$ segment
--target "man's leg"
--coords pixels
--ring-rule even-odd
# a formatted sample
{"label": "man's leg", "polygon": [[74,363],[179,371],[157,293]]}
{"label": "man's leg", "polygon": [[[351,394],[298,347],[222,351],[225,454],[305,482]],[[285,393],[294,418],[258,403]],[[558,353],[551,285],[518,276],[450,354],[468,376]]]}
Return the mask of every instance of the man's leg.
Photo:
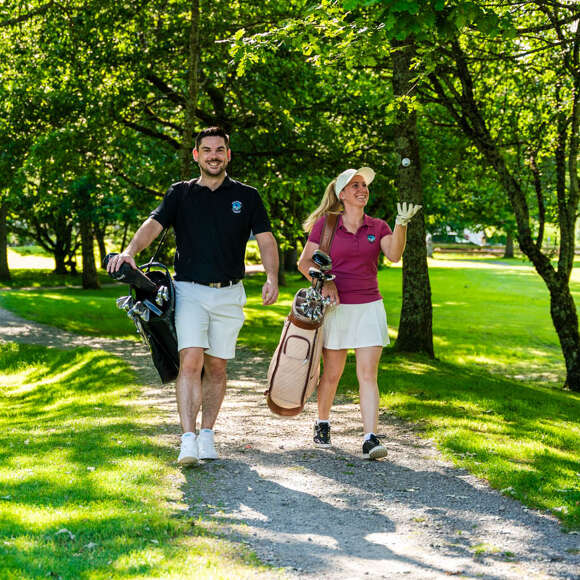
{"label": "man's leg", "polygon": [[226,366],[227,360],[209,355],[205,354],[204,365],[204,374],[202,384],[202,416],[201,427],[198,438],[198,453],[199,459],[210,460],[218,458],[218,454],[215,448],[213,427],[215,423],[225,395],[226,385]]}
{"label": "man's leg", "polygon": [[205,370],[202,386],[202,414],[201,429],[212,429],[215,423],[225,395],[226,387],[226,370],[227,360],[205,354],[204,366]]}
{"label": "man's leg", "polygon": [[182,465],[196,465],[199,461],[198,445],[195,432],[197,417],[202,403],[202,386],[201,375],[204,359],[204,348],[191,347],[180,350],[180,368],[176,383],[176,395],[179,415],[183,432],[180,453],[177,462]]}
{"label": "man's leg", "polygon": [[217,459],[218,455],[214,446],[214,436],[213,427],[217,419],[226,392],[226,372],[227,360],[235,357],[236,341],[244,320],[243,305],[245,301],[245,293],[242,283],[228,287],[212,290],[208,338],[209,348],[205,351],[202,404],[202,419],[199,437],[199,459]]}
{"label": "man's leg", "polygon": [[180,350],[180,367],[178,376],[176,382],[176,394],[178,409],[181,425],[183,432],[195,432],[197,416],[202,404],[202,387],[201,374],[204,363],[204,349],[197,347],[191,347]]}

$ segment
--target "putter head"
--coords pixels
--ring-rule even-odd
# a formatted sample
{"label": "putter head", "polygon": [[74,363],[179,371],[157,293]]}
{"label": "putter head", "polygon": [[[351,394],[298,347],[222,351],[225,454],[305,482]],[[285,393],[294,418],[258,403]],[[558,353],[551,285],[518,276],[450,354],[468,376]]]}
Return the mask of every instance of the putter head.
{"label": "putter head", "polygon": [[321,271],[328,271],[332,265],[332,261],[329,255],[321,250],[316,249],[313,254],[312,259]]}

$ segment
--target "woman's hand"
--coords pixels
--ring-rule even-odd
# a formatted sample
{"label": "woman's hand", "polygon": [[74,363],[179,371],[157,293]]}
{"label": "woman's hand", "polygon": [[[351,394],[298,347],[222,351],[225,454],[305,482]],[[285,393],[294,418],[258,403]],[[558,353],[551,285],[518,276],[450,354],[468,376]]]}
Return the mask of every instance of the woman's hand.
{"label": "woman's hand", "polygon": [[334,304],[338,305],[340,302],[338,292],[334,281],[328,281],[323,284],[322,293],[323,297],[327,297],[330,299],[330,303],[334,305]]}

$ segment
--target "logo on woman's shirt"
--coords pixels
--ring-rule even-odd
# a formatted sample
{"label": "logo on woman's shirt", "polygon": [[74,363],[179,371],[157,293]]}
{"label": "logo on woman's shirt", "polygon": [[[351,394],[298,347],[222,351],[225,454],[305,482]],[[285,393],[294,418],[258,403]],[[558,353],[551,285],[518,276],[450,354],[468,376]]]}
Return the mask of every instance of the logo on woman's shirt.
{"label": "logo on woman's shirt", "polygon": [[232,202],[232,211],[237,214],[241,213],[242,207],[242,202],[240,201],[236,201]]}
{"label": "logo on woman's shirt", "polygon": [[367,237],[368,241],[371,243],[373,243],[375,241],[376,237],[375,235],[371,234],[370,233]]}

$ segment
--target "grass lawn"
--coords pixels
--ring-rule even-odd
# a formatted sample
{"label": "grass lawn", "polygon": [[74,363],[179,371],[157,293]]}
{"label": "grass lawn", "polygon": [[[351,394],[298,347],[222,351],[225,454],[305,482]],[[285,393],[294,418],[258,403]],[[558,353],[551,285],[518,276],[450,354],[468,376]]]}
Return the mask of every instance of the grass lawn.
{"label": "grass lawn", "polygon": [[134,324],[115,304],[116,298],[128,294],[128,285],[116,284],[96,290],[85,290],[74,288],[13,290],[0,291],[0,306],[10,310],[24,318],[48,324],[83,335],[133,339],[138,340]]}
{"label": "grass lawn", "polygon": [[[11,277],[10,281],[0,281],[0,287],[12,288],[35,287],[78,286],[83,285],[79,267],[79,274],[75,275],[68,274],[64,275],[54,274],[55,263],[54,258],[36,246],[21,246],[23,247],[8,248],[8,260]],[[101,284],[109,284],[112,280],[106,273],[100,270],[99,277]]]}
{"label": "grass lawn", "polygon": [[181,471],[175,467],[177,437],[160,429],[157,414],[139,403],[139,390],[133,385],[134,377],[124,363],[106,353],[84,349],[66,351],[0,343],[0,520],[0,578],[26,579],[42,577],[70,579],[87,578],[253,578],[263,568],[247,550],[215,535],[204,521],[190,516],[183,501],[184,488],[190,489],[194,480],[199,479],[198,486],[213,485],[203,470]]}
{"label": "grass lawn", "polygon": [[[437,257],[429,262],[433,300],[433,323],[436,360],[418,356],[403,357],[386,348],[381,362],[379,378],[382,408],[415,423],[424,434],[436,440],[441,450],[461,466],[488,480],[495,487],[533,507],[552,510],[568,528],[580,528],[580,396],[562,390],[564,367],[557,337],[551,323],[547,289],[530,265],[520,260],[455,255]],[[0,303],[23,315],[79,332],[88,327],[111,336],[125,336],[133,331],[123,314],[114,308],[114,298],[125,293],[125,286],[94,292],[70,289],[63,290],[9,291],[0,293]],[[294,293],[305,282],[297,275],[288,276],[289,285],[282,289],[278,303],[271,307],[262,307],[260,296],[263,274],[247,278],[247,321],[240,335],[240,344],[272,353],[279,340],[283,320],[289,310]],[[395,339],[401,303],[401,267],[380,270],[379,281],[386,305],[391,337]],[[349,357],[340,388],[342,393],[356,399],[357,387],[353,356]],[[577,266],[573,274],[572,287],[577,304],[580,299],[580,270]],[[105,318],[118,321],[105,329]],[[97,316],[89,321],[89,311]]]}

